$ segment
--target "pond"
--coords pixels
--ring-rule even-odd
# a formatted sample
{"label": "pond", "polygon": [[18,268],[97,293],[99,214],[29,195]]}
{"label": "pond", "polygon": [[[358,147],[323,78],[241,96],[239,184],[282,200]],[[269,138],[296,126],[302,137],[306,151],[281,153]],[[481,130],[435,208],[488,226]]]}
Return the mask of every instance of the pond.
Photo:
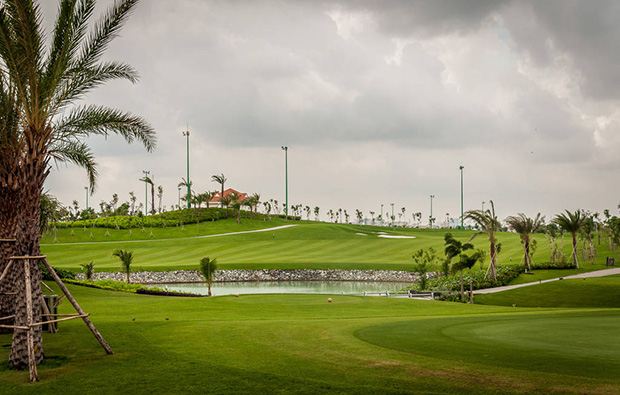
{"label": "pond", "polygon": [[[250,294],[283,293],[325,294],[360,293],[366,292],[371,293],[384,293],[387,291],[391,292],[400,290],[411,284],[395,282],[368,282],[346,281],[275,281],[271,282],[263,281],[258,282],[221,282],[212,284],[212,295]],[[205,295],[209,292],[205,283],[177,283],[175,284],[147,284],[171,291],[179,291]]]}

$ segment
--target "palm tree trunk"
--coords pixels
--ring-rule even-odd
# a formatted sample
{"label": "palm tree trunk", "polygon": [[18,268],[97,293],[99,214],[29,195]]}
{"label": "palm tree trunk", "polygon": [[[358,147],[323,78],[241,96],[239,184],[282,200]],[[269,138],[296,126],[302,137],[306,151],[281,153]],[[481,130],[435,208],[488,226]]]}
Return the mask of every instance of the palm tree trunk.
{"label": "palm tree trunk", "polygon": [[[40,256],[40,198],[44,181],[49,171],[45,171],[46,164],[40,161],[35,154],[30,153],[19,173],[19,184],[21,188],[19,210],[15,232],[16,242],[14,252],[17,256]],[[15,326],[24,326],[28,324],[24,262],[13,266],[14,289],[16,293],[15,316]],[[12,346],[9,358],[9,369],[22,370],[28,367],[28,331],[15,329],[13,333]],[[31,277],[32,301],[33,322],[41,322],[41,302],[42,298],[41,285],[41,275],[38,260],[28,260]],[[36,364],[42,362],[44,357],[42,345],[41,326],[36,326],[32,331],[32,342],[34,350]]]}
{"label": "palm tree trunk", "polygon": [[464,298],[464,292],[463,275],[463,269],[460,269],[460,277],[461,295],[461,300],[465,299]]}
{"label": "palm tree trunk", "polygon": [[208,286],[208,296],[212,296],[211,287],[211,280],[210,280],[207,282]]}
{"label": "palm tree trunk", "polygon": [[154,183],[151,183],[151,189],[152,201],[151,214],[156,214],[155,207],[154,201],[155,203],[154,196]]}
{"label": "palm tree trunk", "polygon": [[490,250],[491,264],[490,262],[491,278],[492,280],[496,280],[496,260],[495,241],[491,239],[490,244]]}
{"label": "palm tree trunk", "polygon": [[577,235],[576,233],[572,233],[572,237],[573,243],[572,241],[573,249],[573,258],[574,264],[577,269],[579,269],[577,253]]}
{"label": "palm tree trunk", "polygon": [[529,240],[525,240],[524,243],[525,256],[524,257],[525,266],[526,266],[528,270],[531,270],[530,260],[529,251],[530,244]]}
{"label": "palm tree trunk", "polygon": [[[6,187],[0,186],[0,238],[6,241],[0,241],[0,274],[3,273],[9,261],[8,258],[14,255],[14,242],[8,241],[14,238],[17,217],[16,210],[18,206],[17,201],[17,194],[13,187],[9,187],[8,182]],[[14,292],[14,274],[15,268],[10,268],[7,276],[0,284],[0,317],[13,316],[15,309],[15,295],[6,295]],[[8,328],[0,328],[0,334],[5,334],[12,333],[12,330]],[[6,325],[13,325],[14,321],[12,319],[2,321]]]}

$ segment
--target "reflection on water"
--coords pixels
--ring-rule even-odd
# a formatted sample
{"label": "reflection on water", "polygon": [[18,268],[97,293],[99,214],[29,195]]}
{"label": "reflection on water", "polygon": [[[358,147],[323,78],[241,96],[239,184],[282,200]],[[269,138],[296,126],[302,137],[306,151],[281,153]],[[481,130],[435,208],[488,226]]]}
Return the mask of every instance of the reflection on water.
{"label": "reflection on water", "polygon": [[[275,281],[271,282],[238,282],[212,283],[212,295],[246,294],[287,293],[306,293],[329,294],[375,292],[397,291],[409,285],[405,283],[383,282],[325,281]],[[177,284],[148,284],[162,288],[166,288],[170,291],[176,291],[187,292],[197,294],[207,294],[208,290],[206,284],[202,283],[181,283]]]}

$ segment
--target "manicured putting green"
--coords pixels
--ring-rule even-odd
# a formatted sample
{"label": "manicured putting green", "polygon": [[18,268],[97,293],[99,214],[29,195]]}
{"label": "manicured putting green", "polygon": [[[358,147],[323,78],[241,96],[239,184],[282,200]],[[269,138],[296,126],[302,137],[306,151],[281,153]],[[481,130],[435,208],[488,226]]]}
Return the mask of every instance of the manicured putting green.
{"label": "manicured putting green", "polygon": [[355,335],[362,340],[383,347],[413,354],[483,365],[549,373],[602,378],[616,378],[620,369],[620,333],[617,329],[620,325],[620,311],[611,310],[561,314],[530,314],[488,317],[462,317],[407,321],[370,326],[356,331]]}

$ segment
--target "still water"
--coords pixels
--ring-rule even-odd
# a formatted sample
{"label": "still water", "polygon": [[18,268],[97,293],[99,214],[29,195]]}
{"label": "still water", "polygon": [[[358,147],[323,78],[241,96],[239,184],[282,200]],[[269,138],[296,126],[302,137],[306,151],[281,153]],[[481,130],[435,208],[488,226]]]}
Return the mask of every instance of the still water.
{"label": "still water", "polygon": [[[400,290],[411,284],[404,283],[388,282],[367,282],[345,281],[278,281],[270,282],[263,281],[259,282],[234,282],[212,283],[212,295],[251,294],[280,293],[296,293],[329,294],[354,293],[361,293],[365,292],[376,293],[389,291],[391,292]],[[172,291],[179,291],[206,295],[208,292],[207,286],[203,283],[180,283],[176,284],[148,284]]]}

